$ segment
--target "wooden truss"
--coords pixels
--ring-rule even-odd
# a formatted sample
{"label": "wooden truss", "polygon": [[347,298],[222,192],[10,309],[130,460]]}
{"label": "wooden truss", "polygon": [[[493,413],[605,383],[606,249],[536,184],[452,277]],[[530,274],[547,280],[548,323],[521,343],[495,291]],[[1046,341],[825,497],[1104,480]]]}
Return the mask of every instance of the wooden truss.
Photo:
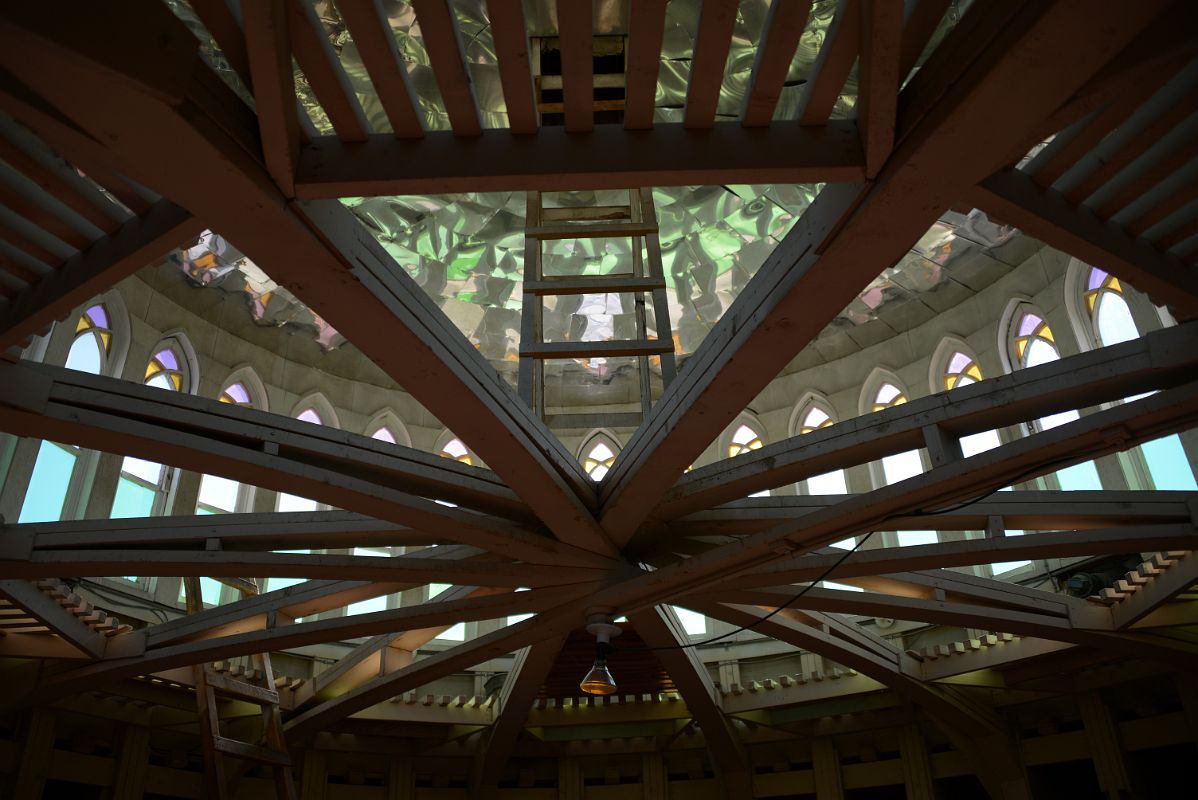
{"label": "wooden truss", "polygon": [[[482,736],[472,780],[479,792],[496,786],[562,643],[598,607],[626,613],[650,647],[673,648],[684,640],[671,602],[824,655],[911,703],[947,731],[996,797],[1028,796],[1020,760],[995,715],[937,681],[970,672],[943,653],[907,653],[832,614],[867,614],[996,631],[961,644],[960,659],[990,667],[1054,653],[1099,650],[1193,670],[1198,650],[1167,628],[1193,618],[1170,603],[1198,581],[1192,555],[1198,497],[1105,492],[1083,498],[992,491],[1183,429],[1198,421],[1198,322],[896,407],[685,474],[694,459],[868,282],[896,261],[943,211],[963,201],[1112,272],[1186,320],[1198,314],[1198,214],[1192,184],[1171,177],[1194,153],[1177,131],[1196,89],[1197,17],[1187,2],[977,1],[916,70],[947,3],[864,0],[841,1],[793,120],[772,119],[811,4],[774,2],[740,116],[715,119],[737,4],[704,1],[681,123],[654,123],[653,106],[666,3],[634,2],[627,45],[623,126],[595,124],[588,16],[560,1],[564,127],[540,126],[520,2],[488,2],[510,130],[484,130],[448,2],[413,3],[452,130],[425,131],[406,70],[374,2],[338,2],[394,133],[373,131],[306,1],[245,2],[240,22],[220,2],[192,4],[254,101],[254,112],[202,60],[195,38],[161,3],[139,0],[120,20],[107,9],[49,1],[0,9],[0,156],[29,183],[0,197],[22,224],[0,227],[0,345],[8,355],[97,292],[207,228],[217,230],[340,331],[483,458],[490,470],[201,399],[22,362],[0,365],[0,430],[156,461],[311,497],[347,511],[4,526],[0,540],[0,594],[33,628],[0,636],[0,656],[62,660],[28,686],[39,703],[96,685],[196,666],[201,690],[212,660],[366,636],[365,645],[277,706],[289,742],[314,742],[351,715],[400,714],[387,703],[448,674],[519,650],[515,667]],[[599,486],[336,197],[420,192],[543,191],[765,181],[828,184],[664,393]],[[307,582],[136,631],[98,630],[28,582],[67,574],[122,575],[131,560],[164,577],[296,576]],[[661,650],[690,720],[672,734],[699,729],[728,796],[742,797],[751,779],[740,700],[713,684],[691,649]],[[1099,605],[948,570],[1003,559],[1058,558],[1159,551]],[[935,465],[926,474],[868,493],[842,497],[741,500],[746,494],[924,446]],[[960,436],[1150,391],[1157,393],[965,459]],[[842,554],[824,546],[852,535],[922,526],[988,532],[988,538]],[[310,622],[299,618],[436,580],[455,588],[422,605]],[[519,612],[537,616],[419,660],[413,653],[451,624]],[[325,547],[444,545],[393,559],[272,552],[319,542]],[[293,57],[332,123],[333,135],[317,135],[297,109]],[[854,120],[829,119],[855,61],[861,78]],[[788,585],[828,574],[867,591],[815,588],[794,599]],[[634,199],[630,235],[654,237]],[[649,270],[637,291],[657,289],[661,274]]]}

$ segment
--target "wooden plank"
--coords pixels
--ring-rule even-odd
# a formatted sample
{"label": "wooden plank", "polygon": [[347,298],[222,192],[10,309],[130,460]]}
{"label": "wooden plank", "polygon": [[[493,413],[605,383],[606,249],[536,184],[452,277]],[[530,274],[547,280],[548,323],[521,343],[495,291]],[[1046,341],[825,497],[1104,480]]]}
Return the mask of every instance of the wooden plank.
{"label": "wooden plank", "polygon": [[517,655],[512,668],[505,679],[499,697],[496,716],[485,736],[485,742],[476,753],[471,774],[471,792],[494,790],[527,722],[532,707],[566,640],[566,635],[558,635],[524,648]]}
{"label": "wooden plank", "polygon": [[594,101],[593,80],[592,3],[573,0],[557,0],[556,6],[560,43],[560,53],[565,119],[565,130],[570,133],[587,133],[594,129],[593,105]]}
{"label": "wooden plank", "polygon": [[215,749],[220,753],[266,765],[277,766],[290,766],[291,760],[287,753],[273,750],[269,748],[240,741],[221,736],[215,738]]}
{"label": "wooden plank", "polygon": [[580,358],[650,355],[658,355],[674,352],[674,342],[644,341],[623,341],[546,342],[521,346],[520,356],[542,359]]}
{"label": "wooden plank", "polygon": [[666,519],[742,498],[750,494],[923,446],[922,426],[933,424],[958,437],[1007,426],[1062,411],[1122,398],[1151,389],[1174,386],[1188,378],[1198,364],[1198,325],[1187,324],[1140,339],[992,378],[958,390],[933,395],[764,446],[756,451],[701,467],[683,475],[654,511],[654,516]]}
{"label": "wooden plank", "polygon": [[104,635],[93,630],[69,611],[26,580],[0,580],[0,595],[24,610],[64,640],[86,655],[92,658],[102,658],[106,651],[107,639]]}
{"label": "wooden plank", "polygon": [[903,10],[900,4],[884,0],[861,0],[863,6],[860,16],[860,77],[856,112],[863,142],[866,178],[871,179],[876,176],[893,149],[900,78],[900,56],[902,44]]}
{"label": "wooden plank", "polygon": [[1140,237],[1147,231],[1198,199],[1198,182],[1190,182],[1179,187],[1128,220],[1121,226],[1130,237]]}
{"label": "wooden plank", "polygon": [[0,202],[15,214],[26,219],[30,224],[42,230],[75,250],[85,250],[92,242],[90,237],[76,228],[74,223],[59,217],[57,213],[46,209],[42,204],[6,185],[0,185]]}
{"label": "wooden plank", "polygon": [[771,124],[780,95],[809,17],[811,4],[810,0],[799,0],[795,2],[771,3],[766,17],[764,41],[758,47],[742,112],[742,125],[749,127],[767,126]]}
{"label": "wooden plank", "polygon": [[465,137],[477,136],[482,130],[470,76],[464,59],[455,17],[448,0],[412,0],[425,46],[454,134]]}
{"label": "wooden plank", "polygon": [[583,206],[577,207],[543,208],[541,212],[541,219],[546,222],[618,220],[630,220],[630,208],[626,206]]}
{"label": "wooden plank", "polygon": [[539,129],[539,119],[535,105],[532,71],[528,48],[528,38],[522,0],[488,0],[487,5],[510,130],[515,134],[534,134]]}
{"label": "wooden plank", "polygon": [[834,120],[819,130],[800,128],[795,123],[777,122],[765,128],[743,129],[738,122],[718,122],[708,131],[689,131],[680,124],[659,124],[650,131],[626,131],[616,126],[601,126],[583,135],[555,127],[541,129],[537,136],[517,136],[503,130],[486,130],[466,147],[448,132],[431,132],[420,141],[396,142],[392,136],[377,135],[360,145],[347,145],[332,137],[319,137],[302,150],[296,193],[304,199],[477,191],[576,191],[586,189],[624,189],[630,186],[670,186],[743,182],[847,182],[861,179],[863,161],[855,123]]}
{"label": "wooden plank", "polygon": [[119,228],[122,212],[115,205],[108,202],[98,192],[86,193],[73,181],[78,179],[60,159],[54,159],[54,166],[50,166],[7,137],[18,132],[7,129],[10,124],[0,119],[0,130],[5,130],[5,135],[0,135],[0,157],[11,166],[46,192],[106,233],[112,234]]}
{"label": "wooden plank", "polygon": [[423,122],[417,110],[406,67],[400,55],[387,18],[380,13],[380,5],[372,0],[343,0],[337,5],[351,34],[396,137],[401,139],[422,137],[425,133]]}
{"label": "wooden plank", "polygon": [[525,294],[542,295],[573,295],[599,292],[610,293],[630,293],[650,291],[656,288],[665,288],[664,280],[653,277],[636,277],[629,275],[604,276],[569,278],[554,278],[537,281],[526,281],[523,285]]}
{"label": "wooden plank", "polygon": [[1040,190],[1030,179],[1016,171],[1007,171],[988,178],[968,194],[973,203],[997,219],[1018,227],[1030,235],[1090,263],[1103,264],[1111,273],[1149,295],[1156,302],[1176,309],[1180,317],[1189,318],[1198,314],[1198,274],[1179,259],[1161,251],[1167,249],[1163,241],[1155,247],[1142,240],[1133,240],[1112,223],[1104,223],[1089,212],[1073,205],[1066,196],[1053,190]]}
{"label": "wooden plank", "polygon": [[1169,178],[1198,156],[1198,133],[1147,166],[1134,165],[1123,171],[1118,178],[1118,188],[1109,193],[1104,192],[1102,200],[1088,206],[1099,218],[1109,219]]}
{"label": "wooden plank", "polygon": [[661,64],[660,58],[664,33],[667,0],[639,0],[631,5],[628,38],[626,42],[626,81],[624,127],[628,130],[644,130],[653,128],[654,107]]}
{"label": "wooden plank", "polygon": [[656,223],[636,222],[629,222],[597,222],[589,224],[569,224],[529,226],[524,232],[527,237],[543,240],[598,238],[622,238],[645,235],[657,232]]}
{"label": "wooden plank", "polygon": [[[265,2],[248,4],[243,11],[248,68],[253,77],[254,97],[266,168],[284,196],[293,197],[295,193],[295,172],[301,140],[288,25],[287,0],[269,0]],[[223,0],[214,0],[211,5],[223,5]]]}
{"label": "wooden plank", "polygon": [[19,276],[28,281],[34,281],[52,272],[52,268],[60,264],[61,258],[30,239],[25,235],[0,222],[0,241],[4,242],[38,262],[41,269],[36,269],[22,265],[28,271],[23,275]]}
{"label": "wooden plank", "polygon": [[861,0],[840,0],[833,19],[826,32],[824,40],[801,97],[797,117],[801,124],[811,126],[823,125],[827,122],[858,55]]}
{"label": "wooden plank", "polygon": [[706,129],[713,124],[722,87],[731,43],[739,7],[737,0],[705,0],[701,6],[698,28],[693,45],[690,71],[688,76],[686,101],[684,111],[684,125],[689,128]]}
{"label": "wooden plank", "polygon": [[287,7],[287,29],[293,54],[322,108],[328,116],[339,138],[346,142],[363,142],[370,132],[370,127],[320,21],[313,7],[303,0],[285,0]]}

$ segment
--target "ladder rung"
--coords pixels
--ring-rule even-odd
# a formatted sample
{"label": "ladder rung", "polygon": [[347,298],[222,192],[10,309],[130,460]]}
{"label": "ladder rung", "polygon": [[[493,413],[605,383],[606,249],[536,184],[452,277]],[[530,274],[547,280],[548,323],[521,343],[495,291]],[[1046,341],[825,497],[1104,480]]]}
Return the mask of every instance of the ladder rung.
{"label": "ladder rung", "polygon": [[541,219],[545,222],[578,221],[631,220],[631,211],[629,205],[616,205],[614,206],[594,206],[545,208],[541,209]]}
{"label": "ladder rung", "polygon": [[220,673],[210,673],[206,678],[209,685],[219,695],[236,698],[263,705],[277,705],[280,701],[276,691],[230,678]]}
{"label": "ladder rung", "polygon": [[[625,99],[617,99],[615,100],[593,100],[592,105],[592,111],[604,111],[623,110],[625,107]],[[537,107],[538,111],[543,114],[552,113],[564,113],[564,104],[561,102],[540,102]]]}
{"label": "ladder rung", "polygon": [[216,736],[214,740],[214,746],[217,751],[222,753],[268,765],[281,766],[290,766],[291,760],[288,754],[283,752],[272,750],[266,747],[255,745],[221,736]]}
{"label": "ladder rung", "polygon": [[547,240],[643,236],[658,233],[658,226],[652,222],[600,222],[591,224],[542,226],[527,227],[524,235],[528,238]]}
{"label": "ladder rung", "polygon": [[548,295],[568,295],[598,293],[643,292],[666,288],[664,279],[652,277],[620,276],[581,276],[524,282],[524,290],[525,294]]}
{"label": "ladder rung", "polygon": [[624,341],[561,342],[531,343],[521,346],[520,356],[539,359],[556,359],[602,357],[661,355],[671,353],[675,350],[672,342],[628,340]]}
{"label": "ladder rung", "polygon": [[[593,75],[592,84],[593,88],[619,88],[625,86],[626,78],[625,73],[601,73]],[[536,78],[541,89],[558,90],[563,89],[563,79],[561,75],[543,75]]]}

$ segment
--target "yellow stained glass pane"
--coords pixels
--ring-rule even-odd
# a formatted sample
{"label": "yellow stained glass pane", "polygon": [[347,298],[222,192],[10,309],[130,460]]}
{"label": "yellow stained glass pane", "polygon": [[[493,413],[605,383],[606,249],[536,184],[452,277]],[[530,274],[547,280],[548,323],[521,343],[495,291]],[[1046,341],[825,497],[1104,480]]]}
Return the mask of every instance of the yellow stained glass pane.
{"label": "yellow stained glass pane", "polygon": [[1045,339],[1051,343],[1055,344],[1055,340],[1053,334],[1051,330],[1047,325],[1043,325],[1038,333],[1041,337]]}
{"label": "yellow stained glass pane", "polygon": [[86,315],[82,315],[77,322],[76,333],[77,334],[91,327],[91,324]]}
{"label": "yellow stained glass pane", "polygon": [[895,406],[903,404],[907,402],[907,399],[904,395],[900,394],[891,402],[890,406]]}
{"label": "yellow stained glass pane", "polygon": [[222,393],[219,398],[219,402],[223,403],[234,404],[235,402],[228,394]]}
{"label": "yellow stained glass pane", "polygon": [[748,449],[753,450],[759,449],[764,445],[760,439],[756,439],[748,444]]}
{"label": "yellow stained glass pane", "polygon": [[1022,361],[1028,342],[1027,337],[1021,337],[1016,340],[1015,344],[1018,358]]}
{"label": "yellow stained glass pane", "polygon": [[881,403],[873,403],[873,411],[877,412],[882,410],[886,408],[887,406]]}
{"label": "yellow stained glass pane", "polygon": [[156,374],[162,371],[162,368],[156,360],[151,360],[147,366],[144,377],[144,380],[148,380]]}
{"label": "yellow stained glass pane", "polygon": [[975,364],[971,364],[971,366],[966,369],[965,374],[973,378],[978,381],[982,381],[982,375],[979,367]]}
{"label": "yellow stained glass pane", "polygon": [[945,376],[944,381],[945,388],[949,390],[954,389],[958,380],[958,376],[949,375],[951,376]]}
{"label": "yellow stained glass pane", "polygon": [[1108,288],[1118,293],[1122,293],[1121,285],[1117,278],[1110,276],[1108,284]]}
{"label": "yellow stained glass pane", "polygon": [[98,331],[99,336],[104,350],[107,354],[111,351],[112,335],[110,332],[102,331]]}
{"label": "yellow stained glass pane", "polygon": [[170,379],[176,391],[181,391],[182,387],[182,377],[180,373],[174,372],[170,374]]}

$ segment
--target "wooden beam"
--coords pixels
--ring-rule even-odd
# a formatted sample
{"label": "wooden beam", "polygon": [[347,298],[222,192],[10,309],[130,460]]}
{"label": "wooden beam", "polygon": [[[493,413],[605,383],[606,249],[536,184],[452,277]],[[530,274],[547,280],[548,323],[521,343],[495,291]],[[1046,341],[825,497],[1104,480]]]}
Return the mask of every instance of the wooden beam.
{"label": "wooden beam", "polygon": [[[1004,4],[976,4],[965,14],[978,19],[948,36],[957,46],[907,85],[915,104],[905,117],[898,147],[873,185],[827,185],[691,358],[684,373],[668,387],[646,421],[623,449],[602,489],[602,525],[619,545],[625,544],[663,494],[702,450],[819,331],[875,276],[902,257],[909,247],[962,192],[992,172],[1008,150],[1065,100],[1161,10],[1162,2],[1138,8],[1136,19],[1107,20],[1076,0],[1025,5],[994,32],[981,59],[971,29],[995,16],[1005,19],[1011,10]],[[1047,43],[1073,36],[1086,54],[1046,75],[1033,64],[1058,61],[1056,49]],[[1112,39],[1107,22],[1121,30]]]}
{"label": "wooden beam", "polygon": [[[295,196],[295,173],[301,139],[288,24],[287,0],[268,0],[264,2],[247,4],[243,12],[245,31],[243,50],[253,80],[255,105],[266,168],[281,192],[287,197]],[[212,0],[211,5],[224,5],[223,0]]]}
{"label": "wooden beam", "polygon": [[287,30],[292,52],[320,105],[327,115],[339,138],[344,141],[364,141],[371,131],[361,107],[320,20],[316,15],[314,7],[303,0],[285,0],[287,7]]}
{"label": "wooden beam", "polygon": [[[226,0],[191,0],[190,5],[199,17],[221,51],[229,65],[245,85],[247,89],[257,88],[253,80],[251,58],[252,45],[247,46],[246,38],[242,31],[242,27]],[[243,19],[248,10],[243,8],[241,11]]]}
{"label": "wooden beam", "polygon": [[535,102],[532,69],[528,50],[529,38],[527,32],[522,0],[486,0],[510,130],[514,134],[535,134],[540,126]]}
{"label": "wooden beam", "polygon": [[943,392],[771,444],[735,459],[728,459],[687,472],[663,498],[653,517],[668,519],[818,475],[923,446],[922,427],[934,424],[956,438],[1151,390],[1170,387],[1188,379],[1198,364],[1198,325],[1187,325],[1153,333],[1145,338],[1081,354],[1047,364],[988,379],[950,392]]}
{"label": "wooden beam", "polygon": [[53,273],[42,278],[22,292],[0,313],[0,351],[19,345],[30,337],[43,331],[53,322],[63,318],[81,304],[141,268],[153,263],[201,233],[204,226],[185,210],[163,199],[154,205],[146,215],[126,222],[114,233],[97,241],[59,266]]}
{"label": "wooden beam", "polygon": [[569,133],[588,133],[594,129],[594,114],[592,21],[593,7],[591,3],[574,0],[557,0],[556,6],[557,14],[565,123],[564,130]]}
{"label": "wooden beam", "polygon": [[[645,130],[653,128],[655,100],[661,65],[661,53],[665,24],[667,0],[640,0],[630,6],[629,33],[626,45],[626,73],[624,127],[628,130]],[[651,181],[646,183],[631,182],[625,185],[663,185]]]}
{"label": "wooden beam", "polygon": [[748,783],[752,774],[748,755],[730,720],[725,715],[719,704],[719,693],[712,682],[706,668],[694,649],[681,646],[689,643],[689,638],[673,610],[660,604],[629,615],[630,622],[670,676],[702,732],[710,757],[719,777],[726,783]]}
{"label": "wooden beam", "polygon": [[917,0],[914,4],[907,4],[903,27],[901,52],[899,66],[900,85],[911,73],[943,17],[950,0]]}
{"label": "wooden beam", "polygon": [[616,126],[601,126],[587,133],[569,133],[560,127],[542,128],[536,136],[519,136],[503,130],[487,130],[467,145],[446,132],[430,132],[423,140],[396,142],[392,136],[375,135],[362,144],[348,144],[331,137],[318,137],[301,152],[296,194],[303,199],[476,191],[569,191],[587,189],[625,189],[629,186],[671,186],[739,181],[840,182],[859,180],[863,174],[863,160],[854,122],[834,121],[818,129],[801,129],[795,123],[777,122],[766,128],[746,130],[735,122],[719,122],[706,131],[689,131],[680,124],[659,124],[650,131],[627,131]]}
{"label": "wooden beam", "polygon": [[687,92],[684,113],[684,125],[688,128],[704,129],[711,127],[714,122],[726,70],[728,56],[739,8],[738,0],[704,0],[701,6],[698,27],[693,46],[691,64],[687,82]]}
{"label": "wooden beam", "polygon": [[811,6],[810,0],[770,4],[764,27],[764,39],[758,47],[741,116],[742,125],[748,127],[769,126],[773,119],[778,100],[787,77],[802,35],[807,25]]}
{"label": "wooden beam", "polygon": [[995,218],[1014,226],[1058,249],[1091,263],[1102,264],[1105,269],[1150,296],[1155,302],[1175,308],[1182,318],[1198,316],[1198,271],[1178,258],[1163,252],[1145,241],[1133,239],[1112,223],[1104,222],[1090,211],[1071,205],[1061,193],[1036,187],[1032,179],[1013,169],[989,177],[966,195],[969,201]]}
{"label": "wooden beam", "polygon": [[[421,138],[424,134],[424,124],[417,110],[405,63],[400,55],[388,20],[375,0],[342,0],[337,6],[352,36],[396,138]],[[497,42],[500,37],[495,26]]]}
{"label": "wooden beam", "polygon": [[26,580],[0,580],[0,595],[26,611],[63,640],[91,658],[100,658],[105,655],[107,638],[87,625],[69,611]]}
{"label": "wooden beam", "polygon": [[429,60],[455,136],[477,136],[481,131],[481,124],[469,74],[462,49],[454,13],[448,0],[412,0]]}
{"label": "wooden beam", "polygon": [[840,0],[831,23],[826,31],[823,43],[804,88],[796,118],[804,125],[817,126],[826,124],[858,54],[861,0]]}
{"label": "wooden beam", "polygon": [[1127,629],[1179,595],[1198,582],[1198,557],[1188,553],[1175,564],[1111,609],[1113,624],[1116,629]]}
{"label": "wooden beam", "polygon": [[901,4],[883,0],[861,0],[859,59],[859,86],[856,110],[865,156],[866,179],[875,178],[893,148],[900,81],[900,61],[903,27],[903,9]]}
{"label": "wooden beam", "polygon": [[496,789],[505,767],[523,730],[533,705],[566,640],[564,633],[533,644],[519,651],[499,693],[496,715],[475,756],[471,779],[471,793],[493,793]]}

